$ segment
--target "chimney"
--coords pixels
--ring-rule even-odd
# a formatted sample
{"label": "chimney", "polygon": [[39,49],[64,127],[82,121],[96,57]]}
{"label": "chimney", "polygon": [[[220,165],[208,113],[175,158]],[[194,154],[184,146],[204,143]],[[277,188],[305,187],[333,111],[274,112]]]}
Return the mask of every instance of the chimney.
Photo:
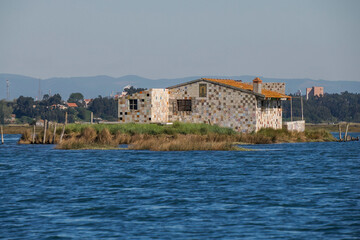
{"label": "chimney", "polygon": [[261,79],[257,77],[257,79],[256,77],[253,81],[253,90],[256,94],[257,93],[261,94],[262,90],[262,81]]}

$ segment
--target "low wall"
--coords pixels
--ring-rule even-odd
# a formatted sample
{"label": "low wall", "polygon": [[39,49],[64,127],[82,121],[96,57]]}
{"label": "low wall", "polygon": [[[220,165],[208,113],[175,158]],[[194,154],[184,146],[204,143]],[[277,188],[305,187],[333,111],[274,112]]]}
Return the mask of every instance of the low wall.
{"label": "low wall", "polygon": [[292,131],[304,132],[305,130],[305,120],[301,120],[301,121],[284,122],[284,125],[287,130]]}

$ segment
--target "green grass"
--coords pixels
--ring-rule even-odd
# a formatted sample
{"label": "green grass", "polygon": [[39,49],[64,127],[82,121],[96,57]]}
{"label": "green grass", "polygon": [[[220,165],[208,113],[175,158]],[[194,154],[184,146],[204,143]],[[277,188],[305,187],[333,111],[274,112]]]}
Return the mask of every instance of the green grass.
{"label": "green grass", "polygon": [[305,133],[306,138],[310,140],[311,141],[316,141],[320,140],[327,141],[335,141],[336,139],[329,131],[322,129],[318,129],[316,130],[306,130]]}
{"label": "green grass", "polygon": [[71,124],[67,125],[66,129],[66,133],[79,133],[85,128],[89,126],[93,128],[98,132],[102,131],[102,129],[107,128],[111,134],[122,133],[131,135],[140,134],[156,135],[165,134],[169,135],[182,134],[192,134],[205,135],[211,133],[226,135],[232,135],[237,133],[230,128],[226,128],[215,125],[202,124],[190,123],[184,123],[176,122],[171,125],[145,124],[128,123],[122,124],[95,124],[91,125],[81,124]]}

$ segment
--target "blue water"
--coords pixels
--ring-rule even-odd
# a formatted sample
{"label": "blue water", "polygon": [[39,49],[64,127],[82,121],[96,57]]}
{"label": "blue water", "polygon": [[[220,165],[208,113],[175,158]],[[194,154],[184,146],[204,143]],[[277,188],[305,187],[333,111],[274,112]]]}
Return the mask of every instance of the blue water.
{"label": "blue water", "polygon": [[100,151],[96,150],[76,151],[55,150],[52,145],[16,145],[19,135],[6,135],[5,144],[0,146],[0,238],[11,239],[230,239],[360,239],[360,142],[336,143],[311,143],[258,145],[249,147],[260,151],[240,152],[161,152],[118,150]]}

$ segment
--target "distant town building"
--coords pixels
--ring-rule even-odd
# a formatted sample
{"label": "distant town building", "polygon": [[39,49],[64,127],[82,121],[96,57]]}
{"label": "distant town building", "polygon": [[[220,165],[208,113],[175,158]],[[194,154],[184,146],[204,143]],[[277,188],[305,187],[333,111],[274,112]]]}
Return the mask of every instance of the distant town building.
{"label": "distant town building", "polygon": [[324,88],[322,87],[313,87],[311,88],[306,88],[306,98],[308,101],[309,96],[310,97],[318,96],[319,97],[324,95]]}
{"label": "distant town building", "polygon": [[15,114],[11,114],[10,116],[4,119],[4,122],[8,124],[14,124],[16,121],[16,115]]}
{"label": "distant town building", "polygon": [[88,107],[92,100],[93,99],[84,99],[85,107],[86,109]]}
{"label": "distant town building", "polygon": [[118,92],[112,97],[115,99],[120,99],[118,98],[123,97],[127,95],[128,95],[128,90],[132,88],[134,86],[130,85],[128,85],[124,87],[122,92]]}
{"label": "distant town building", "polygon": [[51,110],[55,109],[59,109],[63,110],[67,109],[67,106],[66,106],[62,104],[55,104],[51,105]]}
{"label": "distant town building", "polygon": [[70,107],[78,107],[76,103],[67,103],[67,106]]}

